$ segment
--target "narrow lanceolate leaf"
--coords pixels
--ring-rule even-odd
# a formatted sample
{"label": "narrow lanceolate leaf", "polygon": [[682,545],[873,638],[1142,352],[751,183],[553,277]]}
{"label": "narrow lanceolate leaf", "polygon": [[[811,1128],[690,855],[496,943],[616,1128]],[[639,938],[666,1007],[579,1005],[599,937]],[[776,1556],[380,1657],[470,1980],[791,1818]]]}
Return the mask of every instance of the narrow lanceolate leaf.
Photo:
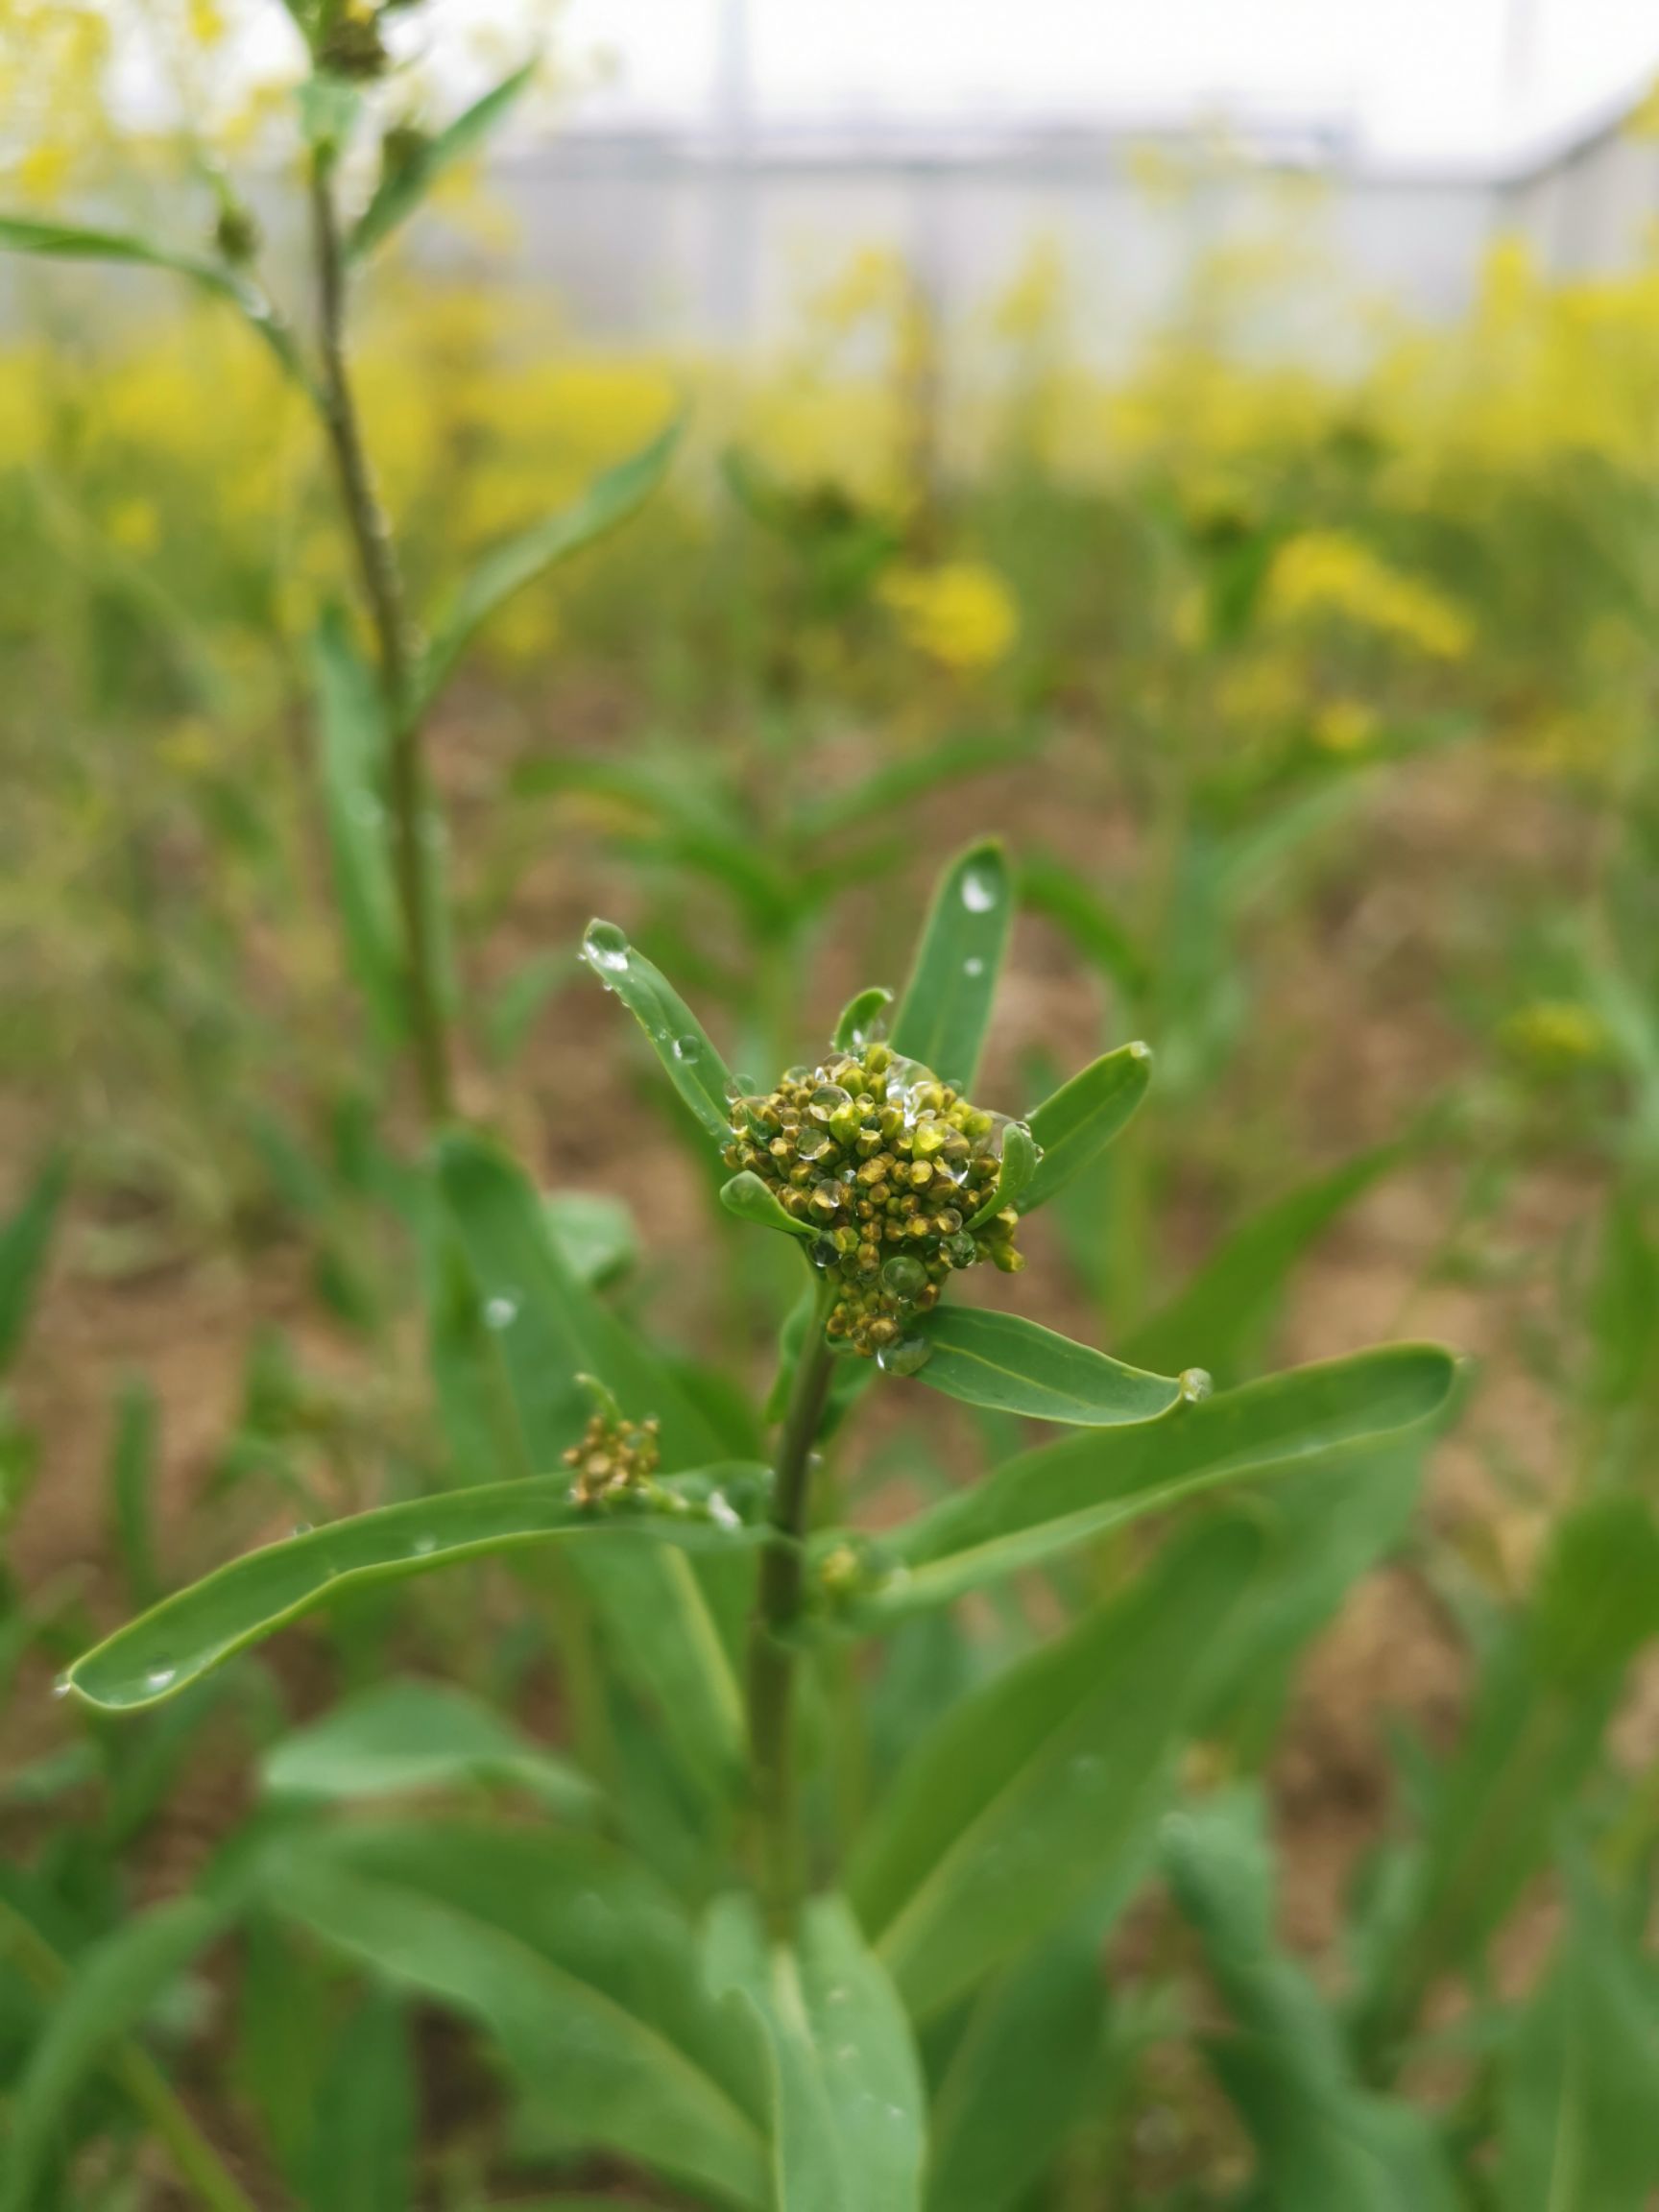
{"label": "narrow lanceolate leaf", "polygon": [[[659,1418],[663,1469],[672,1474],[727,1456],[707,1416],[668,1372],[575,1275],[549,1232],[539,1195],[508,1156],[477,1138],[453,1133],[440,1147],[439,1179],[448,1239],[447,1284],[434,1315],[433,1337],[441,1391],[451,1425],[465,1432],[469,1411],[489,1407],[501,1471],[536,1473],[552,1468],[582,1434],[593,1407],[581,1375],[592,1376],[610,1389],[630,1419]],[[718,1788],[741,1768],[742,1713],[735,1674],[708,1595],[688,1555],[676,1548],[632,1545],[572,1547],[570,1568],[593,1606],[612,1663],[649,1706],[694,1789]]]}
{"label": "narrow lanceolate leaf", "polygon": [[1017,1207],[1038,1168],[1038,1148],[1032,1133],[1023,1123],[1012,1122],[1005,1128],[998,1180],[990,1196],[969,1222],[970,1229],[979,1226],[1004,1208]]}
{"label": "narrow lanceolate leaf", "polygon": [[255,285],[224,266],[134,234],[12,216],[0,218],[0,250],[61,260],[112,262],[157,269],[182,276],[199,289],[236,307],[279,361],[284,371],[304,385],[310,376],[291,334]]}
{"label": "narrow lanceolate leaf", "polygon": [[449,1685],[405,1679],[383,1683],[333,1708],[319,1720],[276,1741],[260,1761],[261,1785],[269,1795],[326,1802],[345,1802],[459,1789],[483,1783],[518,1787],[560,1813],[583,1817],[593,1809],[595,1788],[576,1767],[536,1743],[492,1707]]}
{"label": "narrow lanceolate leaf", "polygon": [[956,1704],[912,1756],[854,1846],[847,1887],[861,1922],[915,2017],[941,2009],[1108,1887],[1117,1869],[1130,1879],[1163,1799],[1166,1775],[1204,1681],[1210,1641],[1244,1593],[1261,1552],[1255,1530],[1237,1523],[1198,1530],[1112,1606]]}
{"label": "narrow lanceolate leaf", "polygon": [[1444,1406],[1454,1382],[1455,1362],[1437,1347],[1405,1345],[1306,1367],[1196,1403],[1183,1404],[1167,1418],[1124,1429],[1108,1437],[1082,1435],[1022,1455],[996,1469],[984,1481],[920,1515],[889,1539],[889,1553],[900,1569],[863,1603],[872,1623],[942,1602],[1202,1491],[1294,1470],[1336,1469],[1384,1438],[1428,1422]]}
{"label": "narrow lanceolate leaf", "polygon": [[976,1073],[1012,919],[1013,900],[1008,867],[1000,844],[991,840],[970,848],[951,865],[938,886],[891,1031],[894,1051],[920,1062],[960,1090],[970,1090]]}
{"label": "narrow lanceolate leaf", "polygon": [[484,94],[449,125],[383,175],[347,243],[348,259],[356,261],[374,252],[413,213],[445,171],[479,149],[488,135],[533,82],[539,64],[533,60],[519,67]]}
{"label": "narrow lanceolate leaf", "polygon": [[617,926],[598,918],[589,923],[584,937],[581,957],[604,986],[615,993],[637,1020],[675,1088],[710,1137],[723,1146],[731,1141],[730,1099],[734,1087],[729,1070],[685,1002],[677,994],[660,970],[633,947]]}
{"label": "narrow lanceolate leaf", "polygon": [[49,1158],[10,1217],[0,1227],[0,1375],[4,1373],[21,1345],[69,1179],[67,1156],[57,1152]]}
{"label": "narrow lanceolate leaf", "polygon": [[131,2031],[138,2027],[161,1994],[226,1924],[224,1908],[201,1898],[185,1897],[133,1916],[77,1960],[68,1980],[54,1998],[45,2027],[9,2098],[5,2158],[0,2182],[0,2212],[29,2212],[43,2200],[36,2192],[55,2152],[65,2115],[86,2082]]}
{"label": "narrow lanceolate leaf", "polygon": [[1042,1155],[1021,1201],[1021,1211],[1027,1213],[1044,1204],[1110,1143],[1133,1116],[1146,1093],[1152,1067],[1151,1048],[1137,1041],[1096,1059],[1053,1094],[1026,1118]]}
{"label": "narrow lanceolate leaf", "polygon": [[1500,2201],[1503,2212],[1646,2212],[1659,2188],[1659,1997],[1650,1967],[1589,1870],[1577,1865],[1569,1871],[1571,1916],[1556,1960],[1503,2056],[1499,2098]]}
{"label": "narrow lanceolate leaf", "polygon": [[1027,2201],[1072,2129],[1099,2065],[1107,2008],[1107,1984],[1098,1929],[1085,1920],[1018,1960],[980,1992],[933,2099],[927,2212],[1013,2212]]}
{"label": "narrow lanceolate leaf", "polygon": [[405,2212],[415,2198],[415,2167],[418,2102],[405,2005],[392,1993],[374,1988],[341,2022],[319,2085],[302,2198],[307,2212]]}
{"label": "narrow lanceolate leaf", "polygon": [[544,2099],[573,2155],[606,2151],[649,2166],[694,2191],[758,2211],[768,2205],[764,2108],[743,2030],[706,1991],[696,1936],[678,1903],[643,1867],[589,1838],[474,1822],[375,1823],[293,1834],[271,1848],[263,1864],[271,1907],[397,1984],[453,2008],[485,2026],[527,2093]]}
{"label": "narrow lanceolate leaf", "polygon": [[[714,1550],[752,1545],[761,1534],[712,1516],[702,1501],[667,1482],[661,1487],[687,1506],[684,1512],[573,1503],[569,1477],[564,1474],[477,1487],[388,1506],[295,1536],[237,1559],[142,1615],[73,1663],[64,1679],[86,1703],[110,1711],[152,1705],[177,1693],[237,1652],[349,1590],[553,1540],[632,1546],[646,1541]],[[699,1474],[690,1490],[700,1494],[708,1480],[752,1479],[757,1470],[736,1463]]]}
{"label": "narrow lanceolate leaf", "polygon": [[1208,2056],[1258,2147],[1262,2200],[1290,2212],[1455,2212],[1461,2200],[1427,2116],[1360,2087],[1335,2020],[1302,1965],[1278,1949],[1274,1937],[1274,1883],[1260,1794],[1246,1789],[1171,1815],[1163,1836],[1166,1866],[1177,1902],[1201,1937],[1209,1969],[1236,2025],[1235,2034],[1212,2042]]}
{"label": "narrow lanceolate leaf", "polygon": [[858,1051],[876,1035],[885,1008],[892,1003],[893,994],[883,987],[876,986],[860,992],[845,1007],[837,1022],[833,1035],[834,1046],[842,1052]]}
{"label": "narrow lanceolate leaf", "polygon": [[918,1326],[932,1349],[925,1365],[917,1371],[917,1381],[963,1402],[1034,1418],[1090,1427],[1142,1423],[1166,1414],[1180,1402],[1183,1389],[1179,1379],[1142,1373],[1020,1316],[945,1305],[926,1316]]}
{"label": "narrow lanceolate leaf", "polygon": [[375,676],[355,647],[341,611],[332,608],[320,625],[311,647],[321,750],[321,789],[335,888],[349,964],[384,1050],[395,1049],[405,1028],[402,942],[397,915],[387,826],[385,717]]}
{"label": "narrow lanceolate leaf", "polygon": [[721,1201],[728,1211],[746,1221],[801,1238],[810,1238],[813,1233],[807,1225],[798,1221],[786,1212],[772,1191],[753,1171],[745,1170],[723,1185],[720,1193]]}
{"label": "narrow lanceolate leaf", "polygon": [[571,506],[523,531],[485,555],[436,624],[421,671],[421,701],[429,703],[447,680],[474,635],[514,594],[628,518],[643,503],[666,474],[681,434],[682,421],[679,418],[637,453],[600,475]]}
{"label": "narrow lanceolate leaf", "polygon": [[817,1898],[805,1906],[793,1942],[770,1944],[754,1907],[746,1897],[727,1897],[714,1907],[707,1940],[709,1984],[748,2011],[765,2055],[772,2118],[773,2212],[921,2212],[926,2097],[908,2023],[886,1972],[872,1955],[842,1898]]}

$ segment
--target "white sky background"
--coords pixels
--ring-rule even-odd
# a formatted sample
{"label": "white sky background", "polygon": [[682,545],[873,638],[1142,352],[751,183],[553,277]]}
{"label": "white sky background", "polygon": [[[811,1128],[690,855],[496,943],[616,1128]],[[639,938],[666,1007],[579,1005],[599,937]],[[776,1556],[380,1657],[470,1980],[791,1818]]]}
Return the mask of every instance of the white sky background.
{"label": "white sky background", "polygon": [[[750,85],[756,110],[775,120],[991,118],[1236,112],[1352,123],[1375,157],[1427,163],[1477,162],[1532,146],[1599,112],[1659,73],[1659,0],[748,0]],[[718,23],[726,0],[566,0],[560,42],[573,63],[608,50],[615,74],[579,102],[578,113],[592,121],[708,113],[717,71]]]}

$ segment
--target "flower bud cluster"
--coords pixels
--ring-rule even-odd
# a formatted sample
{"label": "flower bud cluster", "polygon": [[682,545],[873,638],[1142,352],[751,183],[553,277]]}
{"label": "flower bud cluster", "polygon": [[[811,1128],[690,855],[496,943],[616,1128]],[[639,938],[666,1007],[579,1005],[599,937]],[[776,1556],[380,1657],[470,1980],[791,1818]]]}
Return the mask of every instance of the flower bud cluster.
{"label": "flower bud cluster", "polygon": [[829,1336],[900,1373],[913,1372],[926,1357],[927,1345],[909,1325],[935,1305],[950,1275],[988,1259],[1007,1273],[1025,1263],[1013,1239],[1019,1217],[1011,1206],[977,1219],[994,1197],[999,1177],[1002,1118],[971,1104],[926,1068],[875,1041],[819,1065],[788,1070],[772,1094],[736,1097],[732,1104],[733,1141],[723,1154],[728,1166],[758,1175],[791,1216],[814,1231],[809,1256],[833,1282],[835,1296],[826,1324]]}
{"label": "flower bud cluster", "polygon": [[570,1494],[574,1504],[589,1506],[642,1490],[660,1463],[659,1422],[655,1417],[638,1423],[619,1419],[601,1409],[592,1416],[580,1442],[564,1453],[565,1464],[576,1471]]}

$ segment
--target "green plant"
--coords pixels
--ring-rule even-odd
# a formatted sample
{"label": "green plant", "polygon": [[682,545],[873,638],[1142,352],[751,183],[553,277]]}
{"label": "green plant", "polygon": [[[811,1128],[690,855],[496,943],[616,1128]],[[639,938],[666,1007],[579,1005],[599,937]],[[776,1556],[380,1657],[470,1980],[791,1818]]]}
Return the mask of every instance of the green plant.
{"label": "green plant", "polygon": [[[962,1305],[951,1286],[985,1257],[1011,1262],[1022,1206],[1044,1201],[1120,1129],[1146,1086],[1144,1049],[1097,1060],[1022,1124],[968,1105],[1005,938],[1013,887],[998,847],[974,846],[945,875],[886,1041],[880,991],[852,1004],[823,1067],[748,1097],[662,974],[608,923],[589,928],[584,957],[641,1022],[670,1080],[734,1169],[727,1205],[800,1246],[806,1282],[784,1331],[770,1457],[723,1450],[722,1424],[570,1272],[528,1182],[493,1144],[458,1130],[443,1137],[431,1170],[434,1374],[447,1418],[473,1442],[473,1484],[342,1520],[252,1553],[166,1599],[68,1667],[66,1686],[98,1711],[133,1711],[175,1695],[279,1625],[366,1587],[469,1558],[563,1555],[554,1601],[568,1606],[566,1666],[599,1671],[571,1689],[573,1776],[550,1779],[529,1827],[310,1815],[251,1840],[211,1892],[226,1913],[276,1912],[397,1984],[443,1999],[493,2032],[541,2141],[623,2153],[712,2201],[788,2207],[922,2204],[930,2040],[1066,1927],[1097,1944],[1140,1881],[1182,1743],[1205,1730],[1281,1563],[1255,1485],[1276,1475],[1336,1510],[1351,1472],[1389,1451],[1396,1480],[1447,1400],[1454,1367],[1442,1351],[1397,1346],[1210,1396],[1206,1377],[1139,1372],[1014,1314]],[[1117,1573],[1062,1636],[1007,1658],[981,1689],[907,1713],[904,1762],[883,1789],[847,1754],[870,1732],[862,1663],[960,1597],[1100,1554],[1110,1541]],[[904,1388],[1070,1429],[878,1535],[827,1516],[824,1453],[881,1366]],[[437,1783],[517,1754],[487,1714],[455,1729],[378,1703],[333,1723],[332,1761],[363,1790],[412,1731]],[[1119,1533],[1158,1512],[1178,1524],[1152,1560],[1137,1562]]]}

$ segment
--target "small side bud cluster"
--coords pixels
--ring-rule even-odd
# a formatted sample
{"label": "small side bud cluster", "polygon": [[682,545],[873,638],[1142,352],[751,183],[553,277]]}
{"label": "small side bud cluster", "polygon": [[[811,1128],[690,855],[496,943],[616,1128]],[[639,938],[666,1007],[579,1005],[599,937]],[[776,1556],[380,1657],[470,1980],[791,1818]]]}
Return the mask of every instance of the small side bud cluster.
{"label": "small side bud cluster", "polygon": [[988,1259],[1006,1273],[1025,1263],[1013,1239],[1019,1217],[1010,1206],[978,1220],[999,1182],[1002,1118],[975,1107],[927,1069],[875,1041],[816,1067],[790,1069],[770,1094],[736,1097],[732,1106],[733,1141],[722,1155],[731,1168],[758,1175],[791,1216],[815,1231],[809,1255],[832,1280],[837,1293],[827,1321],[828,1334],[893,1372],[913,1373],[927,1356],[926,1339],[909,1332],[911,1321],[934,1306],[949,1276]]}
{"label": "small side bud cluster", "polygon": [[317,50],[318,66],[335,76],[357,82],[369,82],[385,74],[392,60],[384,44],[377,13],[359,0],[347,0],[325,30]]}
{"label": "small side bud cluster", "polygon": [[573,1503],[589,1506],[644,1489],[660,1461],[659,1421],[653,1417],[637,1424],[601,1408],[590,1419],[580,1442],[564,1453],[565,1464],[576,1471],[571,1492]]}

